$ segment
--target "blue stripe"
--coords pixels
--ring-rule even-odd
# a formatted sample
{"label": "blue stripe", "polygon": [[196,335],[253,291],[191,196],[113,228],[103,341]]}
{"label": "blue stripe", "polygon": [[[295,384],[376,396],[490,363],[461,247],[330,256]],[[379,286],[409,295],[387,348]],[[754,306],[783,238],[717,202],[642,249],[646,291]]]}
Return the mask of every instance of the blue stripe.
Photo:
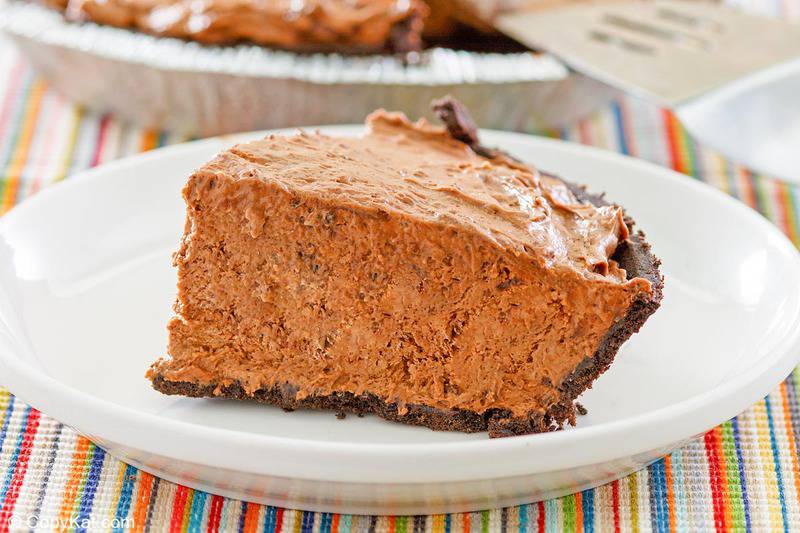
{"label": "blue stripe", "polygon": [[301,533],[311,533],[313,530],[314,521],[314,517],[315,513],[306,511],[303,511],[301,518]]}
{"label": "blue stripe", "polygon": [[187,532],[200,532],[206,503],[209,494],[199,490],[195,490],[192,503],[190,510],[189,522],[187,526]]}
{"label": "blue stripe", "polygon": [[241,502],[241,511],[239,520],[238,529],[239,533],[242,533],[244,530],[246,516],[247,508],[247,502],[242,501],[244,502]]}
{"label": "blue stripe", "polygon": [[95,494],[100,481],[100,476],[105,456],[104,450],[92,444],[92,457],[88,474],[85,482],[78,515],[76,531],[85,532],[87,528],[81,527],[81,523],[89,520]]}
{"label": "blue stripe", "polygon": [[665,474],[665,461],[662,459],[652,464],[648,469],[650,489],[651,519],[653,529],[661,533],[669,533],[669,512],[667,506],[666,475]]}
{"label": "blue stripe", "polygon": [[127,464],[123,476],[122,486],[120,490],[120,494],[115,513],[115,524],[114,533],[124,531],[121,526],[122,522],[129,512],[131,503],[131,498],[138,472],[136,468]]}
{"label": "blue stripe", "polygon": [[320,533],[330,533],[332,526],[332,513],[320,513]]}
{"label": "blue stripe", "polygon": [[594,523],[595,519],[594,512],[594,502],[595,492],[593,488],[582,492],[582,503],[583,517],[584,531],[588,533],[594,532]]}
{"label": "blue stripe", "polygon": [[519,532],[523,533],[528,531],[528,512],[530,505],[521,505],[519,508]]}
{"label": "blue stripe", "polygon": [[[265,518],[263,530],[266,533],[271,533],[275,530],[276,524],[277,509],[271,506],[267,506],[265,513]],[[322,533],[327,533],[323,531]]]}
{"label": "blue stripe", "polygon": [[451,531],[451,525],[452,515],[448,513],[445,517],[445,533],[450,533]]}
{"label": "blue stripe", "polygon": [[625,132],[624,121],[620,104],[615,101],[612,105],[611,109],[614,116],[619,149],[624,155],[630,155],[630,149]]}
{"label": "blue stripe", "polygon": [[737,458],[739,477],[741,489],[743,507],[745,519],[746,529],[748,533],[752,530],[749,504],[749,500],[747,492],[747,483],[744,468],[744,462],[739,431],[738,418],[733,418],[732,423],[735,451]]}
{"label": "blue stripe", "polygon": [[[0,502],[4,502],[13,476],[20,452],[24,438],[27,429],[27,425],[31,407],[27,406],[25,410],[22,425],[22,429],[19,433],[14,451],[9,464],[8,465],[5,478],[2,489],[0,492]],[[4,438],[7,431],[7,426],[4,422],[3,432],[2,437]]]}
{"label": "blue stripe", "polygon": [[561,526],[557,521],[558,513],[557,500],[552,499],[544,502],[545,514],[545,527],[546,531],[559,531]]}
{"label": "blue stripe", "polygon": [[767,396],[764,401],[765,403],[769,428],[771,445],[773,454],[774,466],[776,474],[779,496],[781,507],[781,512],[784,532],[788,533],[788,522],[785,498],[781,469],[779,454],[775,433],[770,399]]}
{"label": "blue stripe", "polygon": [[4,416],[3,422],[2,429],[0,429],[0,452],[2,450],[7,434],[11,418],[14,408],[15,396],[9,394],[9,402],[5,411]]}

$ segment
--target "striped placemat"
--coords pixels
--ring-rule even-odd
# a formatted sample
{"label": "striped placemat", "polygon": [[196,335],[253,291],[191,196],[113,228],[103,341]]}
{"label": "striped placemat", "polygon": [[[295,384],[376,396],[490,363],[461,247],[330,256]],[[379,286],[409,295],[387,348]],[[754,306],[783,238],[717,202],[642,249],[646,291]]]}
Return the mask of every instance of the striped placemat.
{"label": "striped placemat", "polygon": [[[546,502],[474,513],[412,517],[356,516],[295,511],[230,500],[166,482],[117,461],[74,432],[14,398],[8,391],[0,391],[0,531],[37,529],[163,531],[436,531],[622,531],[783,530],[800,529],[800,474],[798,448],[800,437],[800,373],[795,372],[772,394],[735,419],[725,423],[648,468],[606,486]],[[123,156],[184,140],[180,137],[134,128],[107,117],[90,113],[63,100],[38,79],[9,45],[0,39],[0,212],[4,212],[26,197],[76,171]],[[572,140],[623,152],[676,169],[734,195],[775,223],[798,245],[797,211],[799,188],[752,173],[693,143],[670,113],[633,99],[623,99],[556,135]],[[800,1],[738,3],[789,15],[800,13]]]}

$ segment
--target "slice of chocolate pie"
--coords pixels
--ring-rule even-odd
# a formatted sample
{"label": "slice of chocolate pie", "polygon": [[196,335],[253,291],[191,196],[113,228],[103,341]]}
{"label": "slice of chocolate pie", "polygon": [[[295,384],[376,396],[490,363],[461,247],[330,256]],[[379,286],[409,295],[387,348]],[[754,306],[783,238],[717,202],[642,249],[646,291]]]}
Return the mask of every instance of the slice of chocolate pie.
{"label": "slice of chocolate pie", "polygon": [[156,389],[166,394],[255,400],[289,409],[308,408],[374,414],[390,420],[442,430],[474,432],[488,430],[492,437],[547,431],[575,421],[575,400],[610,365],[620,346],[659,306],[663,282],[656,257],[621,209],[575,186],[479,145],[469,116],[450,99],[436,106],[447,128],[411,121],[401,114],[377,111],[367,119],[367,133],[357,139],[304,132],[290,137],[274,135],[229,149],[192,174],[183,192],[188,210],[184,237],[174,259],[179,275],[176,315],[169,324],[169,357],[155,362],[147,374]]}

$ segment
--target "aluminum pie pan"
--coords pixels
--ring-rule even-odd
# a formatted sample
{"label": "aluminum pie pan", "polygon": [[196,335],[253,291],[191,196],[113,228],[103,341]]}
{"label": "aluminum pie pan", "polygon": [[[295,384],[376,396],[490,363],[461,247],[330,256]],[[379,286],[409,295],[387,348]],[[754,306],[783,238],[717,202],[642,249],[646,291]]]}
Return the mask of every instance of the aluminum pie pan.
{"label": "aluminum pie pan", "polygon": [[404,63],[400,57],[382,55],[300,54],[252,45],[211,46],[90,23],[66,22],[60,13],[31,3],[14,1],[0,7],[0,26],[50,84],[69,98],[97,111],[109,112],[140,125],[204,136],[254,130],[328,123],[358,123],[370,112],[379,107],[403,111],[413,117],[427,115],[430,101],[449,92],[464,102],[482,127],[528,131],[562,126],[611,99],[615,91],[600,83],[573,72],[550,55],[532,53],[481,53],[434,48],[421,52],[418,62]]}

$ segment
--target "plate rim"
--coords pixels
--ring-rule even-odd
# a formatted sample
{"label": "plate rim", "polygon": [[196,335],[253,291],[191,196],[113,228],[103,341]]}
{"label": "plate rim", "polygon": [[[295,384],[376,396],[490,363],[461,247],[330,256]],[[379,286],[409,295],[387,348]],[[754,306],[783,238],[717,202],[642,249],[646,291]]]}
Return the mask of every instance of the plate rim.
{"label": "plate rim", "polygon": [[[110,441],[139,450],[208,466],[243,471],[240,454],[218,454],[219,447],[266,449],[287,459],[283,466],[271,461],[248,464],[250,472],[318,480],[386,483],[387,459],[399,464],[439,464],[446,459],[465,465],[474,460],[475,455],[499,458],[511,454],[513,464],[490,465],[482,470],[493,473],[479,475],[480,467],[459,472],[452,468],[447,476],[440,470],[399,472],[391,468],[393,482],[427,482],[462,481],[515,475],[545,472],[617,460],[689,438],[727,420],[773,390],[797,364],[800,351],[800,328],[794,328],[747,371],[712,389],[672,405],[622,419],[566,431],[491,440],[425,443],[348,443],[273,436],[213,427],[161,417],[85,393],[37,370],[20,356],[15,355],[8,339],[0,339],[0,367],[4,367],[9,378],[4,384],[27,403],[88,435],[91,440]],[[655,178],[669,181],[727,204],[777,238],[783,249],[800,268],[800,253],[776,226],[744,204],[710,186],[658,165],[594,147],[517,133],[483,130],[484,137],[501,147],[505,138],[574,154],[603,158],[615,163],[649,171]],[[9,225],[42,202],[71,188],[86,187],[123,167],[167,157],[180,157],[181,153],[230,144],[270,133],[288,133],[296,128],[220,136],[179,144],[124,158],[73,175],[70,179],[50,186],[18,205],[0,219],[0,237],[6,232]],[[309,454],[323,454],[328,460],[319,460],[317,466],[334,458],[341,464],[376,466],[349,473],[343,468],[297,468],[305,463]],[[637,433],[636,445],[628,444],[598,453],[593,441],[613,441],[613,435]],[[683,434],[665,443],[663,427],[682,419]],[[724,417],[703,415],[700,411],[729,412],[733,407],[721,408],[738,394],[748,400],[735,402],[737,411]],[[325,131],[349,134],[364,130],[362,125],[318,126]],[[177,439],[159,439],[157,443],[146,435],[136,435],[135,426],[160,435],[163,430]],[[548,457],[546,451],[568,446],[575,452],[569,459]],[[186,438],[198,444],[190,453],[181,443]],[[103,430],[109,419],[118,422]],[[800,324],[800,314],[796,313],[793,323]],[[95,411],[96,423],[87,413]]]}

